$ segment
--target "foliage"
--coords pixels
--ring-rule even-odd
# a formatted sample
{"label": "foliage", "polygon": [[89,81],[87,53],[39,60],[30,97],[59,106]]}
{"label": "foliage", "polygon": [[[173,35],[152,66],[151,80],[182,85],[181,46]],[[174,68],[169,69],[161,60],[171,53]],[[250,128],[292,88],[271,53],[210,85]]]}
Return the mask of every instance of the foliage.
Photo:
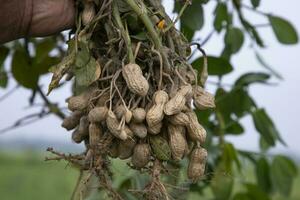
{"label": "foliage", "polygon": [[[224,34],[224,48],[220,56],[207,55],[208,65],[208,75],[218,77],[216,95],[216,111],[197,111],[198,117],[209,133],[209,137],[205,145],[209,153],[209,158],[206,172],[207,176],[200,183],[194,184],[185,182],[185,177],[181,172],[172,180],[165,180],[170,184],[174,183],[190,190],[183,190],[181,195],[183,199],[186,191],[196,192],[200,197],[205,189],[211,188],[216,200],[229,199],[271,199],[276,193],[287,197],[290,193],[293,181],[297,174],[297,170],[292,160],[283,155],[268,156],[268,151],[279,143],[285,144],[271,118],[264,108],[258,107],[255,101],[248,91],[253,84],[267,84],[271,77],[282,78],[279,74],[267,65],[261,56],[257,54],[257,50],[265,47],[263,39],[257,29],[244,14],[245,9],[251,10],[265,17],[269,21],[269,25],[280,44],[297,44],[298,36],[291,23],[280,17],[259,11],[260,0],[253,0],[246,2],[239,0],[225,1],[193,0],[192,6],[187,7],[181,18],[180,29],[187,38],[192,41],[195,34],[204,24],[204,14],[206,5],[211,4],[215,5],[213,26],[215,34]],[[62,45],[65,41],[65,37],[60,34],[49,38],[17,41],[0,48],[0,85],[4,90],[7,86],[9,79],[14,79],[22,86],[26,88],[34,94],[40,90],[39,80],[42,75],[46,74],[49,68],[60,60],[65,53]],[[242,48],[246,39],[250,39],[252,50],[256,53],[258,61],[266,68],[268,72],[250,72],[243,75],[233,82],[230,89],[223,87],[222,78],[230,74],[239,67],[233,66],[231,60]],[[245,130],[240,120],[247,116],[251,116],[260,139],[259,143],[261,148],[261,152],[249,152],[236,148],[226,140],[226,135],[239,135],[244,134]],[[85,54],[87,44],[83,43],[79,57],[72,58],[72,52],[68,52],[68,57],[65,58],[69,65],[57,66],[64,70],[70,70],[65,67],[75,63],[75,72],[83,76],[75,81],[77,85],[85,85],[94,80],[97,72],[97,66],[95,60],[91,59],[86,60],[80,59],[80,54]],[[237,181],[231,178],[240,174],[244,167],[241,161],[245,159],[253,164],[257,176],[255,181],[244,180],[238,184],[243,184],[243,189],[233,192],[233,186]],[[134,185],[141,186],[146,180],[129,177],[117,186],[119,191],[126,195],[129,199],[134,198],[126,190]],[[191,60],[193,67],[201,70],[204,57],[198,57]],[[50,113],[60,115],[57,107],[52,107],[56,104],[45,101],[45,105]],[[174,12],[179,13],[184,6],[179,1],[175,1]],[[4,61],[12,56],[12,62],[10,68],[4,67]],[[143,37],[143,32],[137,32],[134,37]],[[90,66],[88,71],[81,66],[86,65]],[[234,17],[238,18],[239,23],[235,23]],[[179,164],[186,167],[186,161]],[[59,85],[57,81],[53,87]],[[207,39],[212,39],[211,34]],[[245,4],[251,2],[250,6]],[[176,192],[171,190],[171,194]],[[39,93],[44,97],[43,93]]]}

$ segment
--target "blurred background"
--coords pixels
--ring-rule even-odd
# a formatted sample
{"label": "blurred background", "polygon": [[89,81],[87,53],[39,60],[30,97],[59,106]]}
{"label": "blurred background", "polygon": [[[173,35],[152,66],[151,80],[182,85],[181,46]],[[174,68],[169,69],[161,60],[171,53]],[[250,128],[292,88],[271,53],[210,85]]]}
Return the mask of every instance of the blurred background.
{"label": "blurred background", "polygon": [[[84,146],[73,143],[70,138],[71,134],[60,126],[61,120],[52,115],[25,126],[0,133],[0,189],[1,199],[7,200],[20,199],[69,199],[78,175],[77,171],[71,168],[65,162],[43,162],[46,155],[46,148],[51,147],[63,152],[81,152]],[[251,95],[267,110],[288,146],[277,145],[270,153],[281,153],[292,157],[300,167],[300,136],[298,128],[300,108],[299,101],[300,97],[299,82],[300,64],[299,60],[300,52],[300,45],[282,46],[277,42],[271,29],[267,27],[262,27],[258,30],[265,40],[267,48],[258,51],[273,68],[282,75],[284,80],[272,79],[272,85],[255,85],[250,88]],[[13,124],[16,120],[29,113],[39,111],[38,107],[30,108],[27,101],[31,94],[26,90],[20,87],[16,89],[17,83],[12,80],[6,90],[0,90],[0,131]],[[283,16],[290,21],[299,32],[300,28],[299,12],[300,4],[299,0],[274,1],[266,0],[261,2],[260,9],[270,13],[275,13],[279,16]],[[250,42],[246,40],[243,48],[238,55],[233,58],[232,63],[238,67],[234,72],[224,78],[224,83],[230,83],[242,74],[251,71],[264,71],[255,58],[254,52],[249,50]],[[242,121],[247,133],[237,137],[226,136],[229,141],[233,142],[238,148],[248,150],[259,150],[259,137],[256,133],[251,118],[246,116]],[[204,6],[205,12],[205,24],[203,29],[197,32],[195,38],[202,38],[210,33],[213,19],[214,2]],[[213,36],[203,47],[209,55],[219,55],[223,48],[223,34]],[[66,85],[50,94],[49,98],[54,102],[60,102],[60,105],[64,105],[64,100],[71,95],[70,85]],[[298,177],[290,199],[300,199],[300,193],[296,189],[300,187],[300,181]],[[261,16],[249,11],[248,17],[253,22],[262,23]],[[46,91],[51,75],[42,76],[42,89]],[[209,91],[214,92],[216,88],[214,84],[215,78],[209,77],[207,87]],[[172,16],[173,5],[172,1],[164,0],[167,12]],[[253,175],[249,172],[246,177],[251,179]],[[4,64],[9,65],[11,61],[9,60]]]}

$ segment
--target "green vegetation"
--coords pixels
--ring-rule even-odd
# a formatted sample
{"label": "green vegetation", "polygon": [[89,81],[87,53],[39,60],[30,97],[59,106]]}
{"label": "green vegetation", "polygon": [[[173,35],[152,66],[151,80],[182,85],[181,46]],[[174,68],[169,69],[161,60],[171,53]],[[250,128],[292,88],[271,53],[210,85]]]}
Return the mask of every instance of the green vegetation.
{"label": "green vegetation", "polygon": [[70,199],[73,189],[76,183],[77,175],[76,170],[69,169],[72,167],[67,166],[65,162],[44,162],[44,157],[40,154],[30,151],[26,151],[21,153],[0,153],[0,189],[1,199],[6,200],[32,200],[36,199],[51,200],[61,200]]}
{"label": "green vegetation", "polygon": [[[44,155],[31,151],[26,151],[21,153],[4,153],[0,153],[0,189],[1,199],[8,200],[32,200],[36,199],[51,200],[62,200],[69,199],[76,182],[78,174],[76,170],[66,164],[66,162],[44,162]],[[112,170],[113,169],[115,173],[115,177],[119,177],[115,181],[115,187],[120,187],[120,185],[125,183],[128,178],[134,179],[136,175],[133,171],[128,171],[127,165],[122,162],[114,161]],[[235,179],[235,186],[234,191],[242,191],[243,189],[242,183],[246,181],[249,182],[255,182],[255,176],[253,173],[253,169],[250,167],[243,171],[241,175],[236,175],[236,177],[229,177]],[[295,180],[290,198],[276,196],[274,200],[296,200],[300,199],[300,191],[296,189],[300,187],[300,175]],[[213,197],[211,192],[207,189],[201,199],[207,200]],[[199,198],[199,193],[191,192],[189,196],[189,200],[195,200]]]}

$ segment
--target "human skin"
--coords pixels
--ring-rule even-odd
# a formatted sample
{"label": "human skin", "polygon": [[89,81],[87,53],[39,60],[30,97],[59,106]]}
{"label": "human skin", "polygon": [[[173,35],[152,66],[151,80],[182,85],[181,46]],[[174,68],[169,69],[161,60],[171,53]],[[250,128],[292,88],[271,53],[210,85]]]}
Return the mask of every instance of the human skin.
{"label": "human skin", "polygon": [[70,28],[74,25],[74,19],[75,13],[74,0],[0,0],[0,44],[24,37],[39,37],[48,36]]}

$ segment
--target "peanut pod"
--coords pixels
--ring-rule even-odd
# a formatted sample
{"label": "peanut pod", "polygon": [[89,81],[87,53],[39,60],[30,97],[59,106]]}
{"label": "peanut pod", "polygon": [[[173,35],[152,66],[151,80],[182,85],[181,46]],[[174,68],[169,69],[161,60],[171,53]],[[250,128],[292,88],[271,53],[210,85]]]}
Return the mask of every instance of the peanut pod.
{"label": "peanut pod", "polygon": [[169,124],[168,126],[169,144],[171,150],[172,158],[176,161],[177,161],[181,160],[184,155],[187,145],[186,139],[185,136],[185,127],[181,126],[177,126]]}
{"label": "peanut pod", "polygon": [[63,120],[62,127],[63,127],[68,130],[72,130],[73,129],[78,125],[83,114],[81,111],[77,111],[73,112],[69,117],[67,117]]}
{"label": "peanut pod", "polygon": [[153,102],[154,102],[152,106],[148,111],[146,115],[146,120],[149,127],[151,127],[159,123],[163,120],[164,116],[164,111],[163,113],[164,107],[165,105],[168,100],[168,95],[165,91],[161,90],[157,91],[156,91],[153,96]]}
{"label": "peanut pod", "polygon": [[105,120],[107,116],[108,110],[108,108],[103,106],[104,107],[96,107],[91,110],[90,111],[88,115],[88,117],[89,121],[94,123],[98,123]]}
{"label": "peanut pod", "polygon": [[190,98],[190,97],[192,93],[192,87],[189,83],[188,85],[185,85],[180,88],[173,98],[170,99],[166,104],[164,108],[164,113],[167,115],[172,115],[180,113],[184,108],[188,98]]}
{"label": "peanut pod", "polygon": [[197,115],[192,111],[186,113],[189,118],[189,122],[186,127],[187,127],[189,137],[194,141],[199,141],[202,145],[205,141],[206,137],[206,131],[203,127],[198,121]]}
{"label": "peanut pod", "polygon": [[147,135],[147,127],[142,123],[130,123],[129,126],[131,130],[134,134],[135,135],[140,138],[145,138]]}
{"label": "peanut pod", "polygon": [[190,159],[188,166],[187,174],[188,178],[192,180],[192,181],[196,181],[203,176],[205,171],[205,167],[207,156],[207,152],[204,148],[198,147],[192,151]]}
{"label": "peanut pod", "polygon": [[166,161],[171,159],[171,150],[168,143],[163,137],[157,135],[155,136],[151,136],[150,139],[150,143],[152,151],[157,159],[161,160]]}
{"label": "peanut pod", "polygon": [[206,91],[200,86],[194,86],[193,91],[194,91],[193,94],[194,103],[197,109],[198,108],[199,110],[203,110],[211,108],[215,108],[215,99],[213,95]]}
{"label": "peanut pod", "polygon": [[132,156],[131,161],[134,166],[138,168],[141,168],[147,165],[150,160],[151,156],[150,147],[148,144],[137,144],[134,149],[133,155]]}
{"label": "peanut pod", "polygon": [[125,80],[129,89],[131,92],[140,96],[146,96],[146,95],[148,92],[149,88],[149,84],[145,77],[144,77],[141,69],[139,65],[132,63],[125,65],[122,68],[122,73],[123,77]]}

